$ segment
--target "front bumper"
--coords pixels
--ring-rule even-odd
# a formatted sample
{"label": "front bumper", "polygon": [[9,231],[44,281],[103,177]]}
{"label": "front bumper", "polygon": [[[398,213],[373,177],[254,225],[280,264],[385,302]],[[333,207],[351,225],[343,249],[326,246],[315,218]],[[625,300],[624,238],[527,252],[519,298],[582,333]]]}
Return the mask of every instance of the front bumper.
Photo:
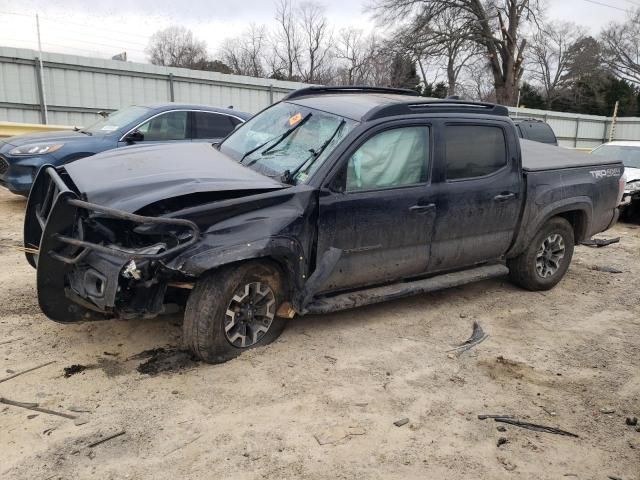
{"label": "front bumper", "polygon": [[28,196],[36,175],[41,165],[52,162],[52,158],[50,158],[46,155],[35,157],[11,157],[5,154],[0,154],[0,186],[4,187],[13,193],[25,196]]}
{"label": "front bumper", "polygon": [[[135,261],[145,265],[171,258],[199,240],[200,232],[196,224],[188,220],[157,217],[146,217],[104,207],[80,200],[77,193],[68,186],[54,167],[44,166],[36,179],[28,201],[24,229],[24,241],[27,259],[37,270],[37,288],[40,307],[49,318],[63,323],[106,318],[119,313],[118,296],[123,295],[124,282],[134,305],[123,305],[124,310],[137,310],[144,314],[154,308],[158,309],[157,300],[159,294],[163,294],[163,285],[155,279],[123,278],[123,270],[132,262],[135,270]],[[85,237],[87,226],[98,217],[125,221],[129,224],[144,226],[160,226],[183,230],[182,241],[171,247],[159,247],[152,245],[141,248],[127,248],[109,243],[106,238],[102,242],[90,241]],[[138,297],[154,297],[154,302],[141,302],[135,295],[135,289],[140,289]]]}

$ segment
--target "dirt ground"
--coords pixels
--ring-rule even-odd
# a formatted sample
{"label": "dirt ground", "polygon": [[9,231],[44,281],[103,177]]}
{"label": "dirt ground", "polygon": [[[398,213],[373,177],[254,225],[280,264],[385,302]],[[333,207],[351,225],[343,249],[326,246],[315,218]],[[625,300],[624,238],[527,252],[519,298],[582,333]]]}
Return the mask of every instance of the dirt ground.
{"label": "dirt ground", "polygon": [[[131,358],[147,349],[178,347],[181,341],[180,314],[141,321],[114,321],[68,326],[56,324],[41,315],[36,299],[35,272],[12,246],[20,244],[24,200],[0,191],[0,378],[52,360],[53,364],[0,383],[0,397],[79,417],[75,420],[0,403],[0,479],[289,479],[405,479],[422,478],[455,479],[640,479],[640,430],[626,424],[626,417],[640,417],[640,227],[621,224],[603,236],[621,236],[621,243],[602,248],[579,247],[568,275],[556,289],[542,294],[523,291],[500,279],[338,314],[293,319],[279,340],[222,365],[197,364],[184,357],[178,363],[186,368],[150,375],[137,372],[146,355]],[[576,434],[578,438],[527,430],[478,418],[479,414],[511,414],[522,420],[557,427]],[[459,357],[446,352],[471,334],[473,321],[478,320],[490,338]],[[65,378],[64,367],[85,365],[88,369]],[[624,272],[617,274],[594,271],[593,265],[616,267]],[[98,445],[93,444],[121,431],[121,435]],[[410,420],[400,428],[393,423],[405,417]],[[508,441],[497,446],[500,436]]]}

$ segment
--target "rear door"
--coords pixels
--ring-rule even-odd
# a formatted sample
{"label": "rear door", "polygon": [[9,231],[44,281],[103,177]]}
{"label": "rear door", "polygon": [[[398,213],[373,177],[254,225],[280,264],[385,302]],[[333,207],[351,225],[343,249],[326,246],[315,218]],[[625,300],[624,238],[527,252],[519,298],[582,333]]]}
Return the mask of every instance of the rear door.
{"label": "rear door", "polygon": [[432,147],[430,124],[405,123],[385,124],[370,130],[345,153],[330,184],[333,191],[324,189],[320,197],[318,245],[318,258],[331,247],[342,249],[342,256],[322,291],[350,288],[385,282],[426,272],[429,255],[429,245],[436,213],[430,194],[429,184]]}
{"label": "rear door", "polygon": [[499,258],[506,253],[513,239],[520,213],[522,197],[522,176],[520,167],[518,141],[512,126],[507,123],[476,120],[472,121],[443,121],[436,126],[437,157],[439,161],[434,176],[438,179],[433,185],[437,210],[428,271],[436,271],[457,268]]}

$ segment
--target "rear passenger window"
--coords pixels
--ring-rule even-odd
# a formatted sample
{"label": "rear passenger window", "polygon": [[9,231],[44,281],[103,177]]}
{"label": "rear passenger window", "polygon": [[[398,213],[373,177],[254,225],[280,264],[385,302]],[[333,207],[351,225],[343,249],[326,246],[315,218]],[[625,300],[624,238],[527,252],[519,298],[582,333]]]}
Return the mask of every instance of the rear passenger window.
{"label": "rear passenger window", "polygon": [[504,133],[500,127],[473,125],[452,125],[445,128],[446,167],[446,176],[448,180],[452,180],[479,177],[493,173],[506,165],[507,159]]}
{"label": "rear passenger window", "polygon": [[221,138],[225,137],[234,129],[235,125],[230,117],[226,115],[202,112],[194,112],[194,139],[206,139]]}

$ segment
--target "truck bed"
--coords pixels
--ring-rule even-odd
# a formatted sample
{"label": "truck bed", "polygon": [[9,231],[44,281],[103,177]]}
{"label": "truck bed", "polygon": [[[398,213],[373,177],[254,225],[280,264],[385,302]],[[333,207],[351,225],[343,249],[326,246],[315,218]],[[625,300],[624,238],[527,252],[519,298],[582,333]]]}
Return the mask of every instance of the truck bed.
{"label": "truck bed", "polygon": [[522,168],[527,171],[536,171],[578,167],[600,166],[612,164],[620,164],[620,162],[614,159],[608,159],[601,156],[595,156],[582,152],[574,150],[522,139],[520,140],[522,156]]}

